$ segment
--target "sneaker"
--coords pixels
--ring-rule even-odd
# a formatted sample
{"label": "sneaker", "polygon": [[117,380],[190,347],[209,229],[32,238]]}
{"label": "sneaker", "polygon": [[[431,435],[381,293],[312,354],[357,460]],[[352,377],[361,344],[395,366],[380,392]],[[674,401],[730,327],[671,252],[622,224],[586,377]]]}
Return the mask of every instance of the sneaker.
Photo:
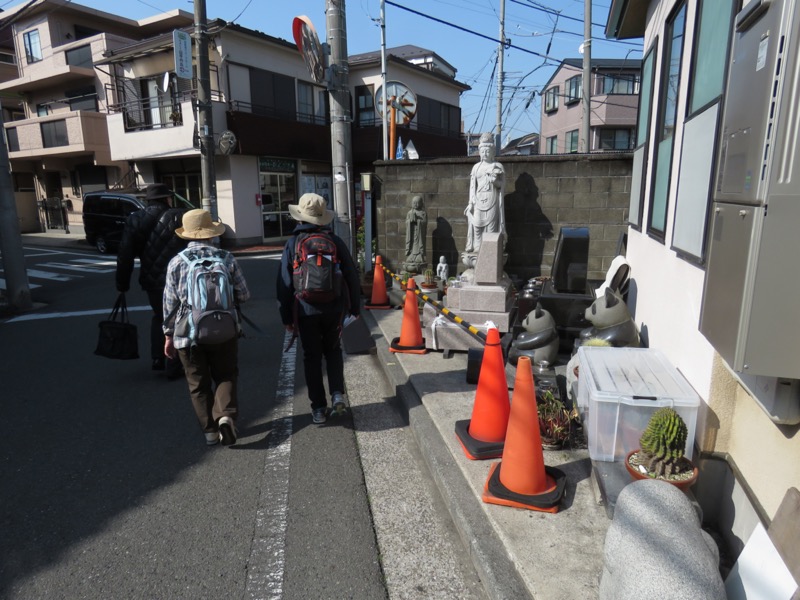
{"label": "sneaker", "polygon": [[206,432],[205,435],[206,441],[206,445],[211,446],[216,445],[220,440],[220,436],[219,432]]}
{"label": "sneaker", "polygon": [[332,407],[333,411],[338,415],[344,414],[346,407],[345,401],[343,395],[339,392],[334,392],[331,399]]}
{"label": "sneaker", "polygon": [[220,418],[218,426],[221,441],[223,445],[231,445],[236,443],[236,430],[233,421],[230,417],[225,416],[225,417]]}
{"label": "sneaker", "polygon": [[312,409],[312,419],[313,423],[318,424],[322,424],[326,422],[327,418],[326,414],[326,410],[323,406],[322,408],[318,408]]}

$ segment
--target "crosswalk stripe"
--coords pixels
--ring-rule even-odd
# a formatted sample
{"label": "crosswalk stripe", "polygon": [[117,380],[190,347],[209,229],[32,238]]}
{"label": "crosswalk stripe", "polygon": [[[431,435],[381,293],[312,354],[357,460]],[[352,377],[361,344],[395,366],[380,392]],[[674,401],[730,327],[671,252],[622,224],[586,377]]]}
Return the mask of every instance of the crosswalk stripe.
{"label": "crosswalk stripe", "polygon": [[77,278],[83,277],[79,275],[67,275],[34,269],[27,269],[27,273],[29,278],[31,277],[56,281],[61,281],[63,282],[70,281]]}

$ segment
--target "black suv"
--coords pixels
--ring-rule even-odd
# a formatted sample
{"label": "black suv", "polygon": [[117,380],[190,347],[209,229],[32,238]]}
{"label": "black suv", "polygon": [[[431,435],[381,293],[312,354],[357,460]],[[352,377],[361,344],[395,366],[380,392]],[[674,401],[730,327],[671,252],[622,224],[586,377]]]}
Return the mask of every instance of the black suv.
{"label": "black suv", "polygon": [[145,208],[144,194],[134,193],[122,193],[109,191],[86,192],[83,203],[83,222],[87,242],[95,246],[100,253],[105,253],[118,249],[127,217],[133,212]]}

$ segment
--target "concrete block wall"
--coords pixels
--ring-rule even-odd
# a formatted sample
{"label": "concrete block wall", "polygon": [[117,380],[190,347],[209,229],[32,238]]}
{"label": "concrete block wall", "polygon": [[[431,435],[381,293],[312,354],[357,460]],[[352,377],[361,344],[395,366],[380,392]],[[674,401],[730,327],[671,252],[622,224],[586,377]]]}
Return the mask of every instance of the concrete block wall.
{"label": "concrete block wall", "polygon": [[[590,231],[589,279],[603,279],[615,253],[620,235],[627,230],[632,164],[632,153],[562,156],[539,155],[500,158],[506,172],[505,205],[508,259],[504,271],[523,282],[534,276],[550,274],[560,227],[588,226]],[[428,216],[426,251],[428,262],[434,269],[440,255],[446,256],[452,276],[465,270],[458,258],[466,243],[467,221],[464,212],[468,202],[469,176],[477,157],[422,160],[381,161],[375,164],[375,171],[382,183],[376,201],[376,222],[379,253],[392,271],[399,273],[405,254],[405,219],[414,195],[423,195]]]}

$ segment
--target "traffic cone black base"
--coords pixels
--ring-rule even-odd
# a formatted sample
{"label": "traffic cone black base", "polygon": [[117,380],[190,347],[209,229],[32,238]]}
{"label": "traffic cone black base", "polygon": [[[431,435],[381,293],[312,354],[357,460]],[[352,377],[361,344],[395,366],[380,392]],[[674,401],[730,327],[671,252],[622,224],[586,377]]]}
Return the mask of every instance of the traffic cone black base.
{"label": "traffic cone black base", "polygon": [[487,442],[475,439],[469,433],[469,427],[472,420],[460,420],[455,423],[455,432],[464,453],[471,460],[482,460],[502,457],[504,446],[504,441],[496,442]]}
{"label": "traffic cone black base", "polygon": [[422,340],[422,344],[413,346],[405,346],[400,344],[400,337],[393,339],[390,345],[390,352],[400,353],[427,354],[427,350],[424,337]]}
{"label": "traffic cone black base", "polygon": [[548,466],[544,467],[548,483],[553,485],[539,494],[531,495],[519,494],[508,489],[500,480],[500,463],[496,463],[492,467],[485,485],[482,498],[484,502],[511,507],[550,513],[558,513],[559,505],[565,491],[566,479],[566,474],[558,468]]}
{"label": "traffic cone black base", "polygon": [[388,310],[394,308],[388,301],[384,304],[377,304],[365,303],[364,306],[365,309],[376,310]]}

